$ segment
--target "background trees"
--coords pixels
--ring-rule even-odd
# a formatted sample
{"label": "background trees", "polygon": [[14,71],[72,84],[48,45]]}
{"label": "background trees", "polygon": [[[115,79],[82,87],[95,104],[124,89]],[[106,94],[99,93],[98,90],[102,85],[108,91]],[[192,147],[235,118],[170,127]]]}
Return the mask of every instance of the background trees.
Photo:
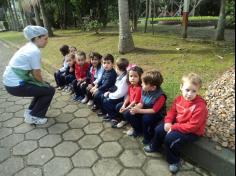
{"label": "background trees", "polygon": [[[28,24],[39,25],[47,27],[51,35],[53,35],[52,28],[57,29],[78,28],[84,30],[94,30],[98,33],[98,29],[102,27],[104,28],[109,24],[118,25],[119,18],[118,7],[118,0],[0,0],[0,21],[4,21],[5,26],[10,30],[20,31]],[[144,31],[146,32],[151,17],[169,17],[182,16],[183,6],[184,0],[127,0],[129,8],[129,13],[128,17],[131,25],[131,31],[134,32],[138,30],[138,25],[139,19],[146,19]],[[235,8],[234,10],[235,0],[229,0],[221,0],[191,0],[189,15],[192,16],[216,16],[220,15],[216,36],[223,36],[224,26],[229,26],[234,27],[235,23]],[[219,40],[224,38],[222,37],[216,37]],[[227,17],[227,21],[222,22]],[[222,3],[224,7],[220,8]],[[224,16],[223,14],[224,9]]]}

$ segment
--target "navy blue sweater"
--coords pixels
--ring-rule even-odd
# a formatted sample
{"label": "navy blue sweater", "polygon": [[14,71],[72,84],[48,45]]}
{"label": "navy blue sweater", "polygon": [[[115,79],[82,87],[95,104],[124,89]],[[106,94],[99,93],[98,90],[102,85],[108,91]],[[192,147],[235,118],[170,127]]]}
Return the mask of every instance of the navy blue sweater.
{"label": "navy blue sweater", "polygon": [[117,75],[115,70],[112,67],[112,69],[108,71],[104,70],[103,74],[100,81],[98,83],[98,90],[104,92],[109,91],[109,89],[115,85]]}

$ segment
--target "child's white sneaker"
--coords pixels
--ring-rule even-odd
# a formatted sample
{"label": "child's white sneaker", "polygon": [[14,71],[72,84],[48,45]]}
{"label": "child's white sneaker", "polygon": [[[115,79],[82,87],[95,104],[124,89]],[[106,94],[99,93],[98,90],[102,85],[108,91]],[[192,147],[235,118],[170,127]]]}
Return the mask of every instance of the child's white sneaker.
{"label": "child's white sneaker", "polygon": [[28,123],[29,124],[43,125],[43,124],[47,123],[47,118],[41,118],[34,116],[33,116],[29,114],[26,116],[25,117],[24,122]]}
{"label": "child's white sneaker", "polygon": [[127,123],[127,121],[123,121],[119,122],[116,126],[118,127],[116,128],[121,128],[125,126]]}
{"label": "child's white sneaker", "polygon": [[129,136],[132,136],[134,134],[134,130],[135,129],[131,128],[125,133]]}
{"label": "child's white sneaker", "polygon": [[93,100],[89,100],[87,104],[88,106],[92,106],[94,104]]}
{"label": "child's white sneaker", "polygon": [[88,101],[88,97],[86,95],[85,97],[81,102],[81,103],[86,104]]}

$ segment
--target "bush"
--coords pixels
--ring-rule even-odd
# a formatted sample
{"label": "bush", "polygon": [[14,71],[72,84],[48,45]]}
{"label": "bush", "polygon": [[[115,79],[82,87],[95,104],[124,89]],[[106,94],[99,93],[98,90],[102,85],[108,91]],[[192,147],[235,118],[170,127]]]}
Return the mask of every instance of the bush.
{"label": "bush", "polygon": [[91,20],[86,24],[85,25],[86,31],[95,31],[96,35],[97,33],[98,35],[100,28],[101,30],[102,24],[100,23],[96,20]]}
{"label": "bush", "polygon": [[226,26],[231,27],[229,28],[234,28],[235,24],[235,1],[233,0],[227,0],[226,3],[226,14],[228,18],[228,20],[226,22]]}

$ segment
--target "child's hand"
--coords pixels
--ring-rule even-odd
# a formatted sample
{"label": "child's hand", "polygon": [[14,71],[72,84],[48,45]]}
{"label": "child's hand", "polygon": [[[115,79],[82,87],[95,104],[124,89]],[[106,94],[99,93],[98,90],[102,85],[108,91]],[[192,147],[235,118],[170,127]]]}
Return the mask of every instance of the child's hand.
{"label": "child's hand", "polygon": [[104,97],[108,97],[109,96],[109,92],[105,92],[104,95]]}
{"label": "child's hand", "polygon": [[93,97],[95,95],[98,90],[96,87],[92,93]]}
{"label": "child's hand", "polygon": [[120,111],[118,112],[122,113],[126,110],[125,106],[123,105],[120,109]]}
{"label": "child's hand", "polygon": [[73,72],[74,70],[74,68],[72,67],[70,67],[69,72]]}
{"label": "child's hand", "polygon": [[136,114],[140,112],[140,108],[136,107],[132,107],[134,108],[131,108],[130,112],[132,113],[130,114]]}
{"label": "child's hand", "polygon": [[164,129],[167,133],[171,128],[172,124],[170,123],[165,123],[164,125]]}
{"label": "child's hand", "polygon": [[90,90],[91,93],[93,93],[96,88],[94,87],[93,86]]}
{"label": "child's hand", "polygon": [[91,85],[93,84],[89,84],[87,88],[89,90],[91,90],[93,86]]}

